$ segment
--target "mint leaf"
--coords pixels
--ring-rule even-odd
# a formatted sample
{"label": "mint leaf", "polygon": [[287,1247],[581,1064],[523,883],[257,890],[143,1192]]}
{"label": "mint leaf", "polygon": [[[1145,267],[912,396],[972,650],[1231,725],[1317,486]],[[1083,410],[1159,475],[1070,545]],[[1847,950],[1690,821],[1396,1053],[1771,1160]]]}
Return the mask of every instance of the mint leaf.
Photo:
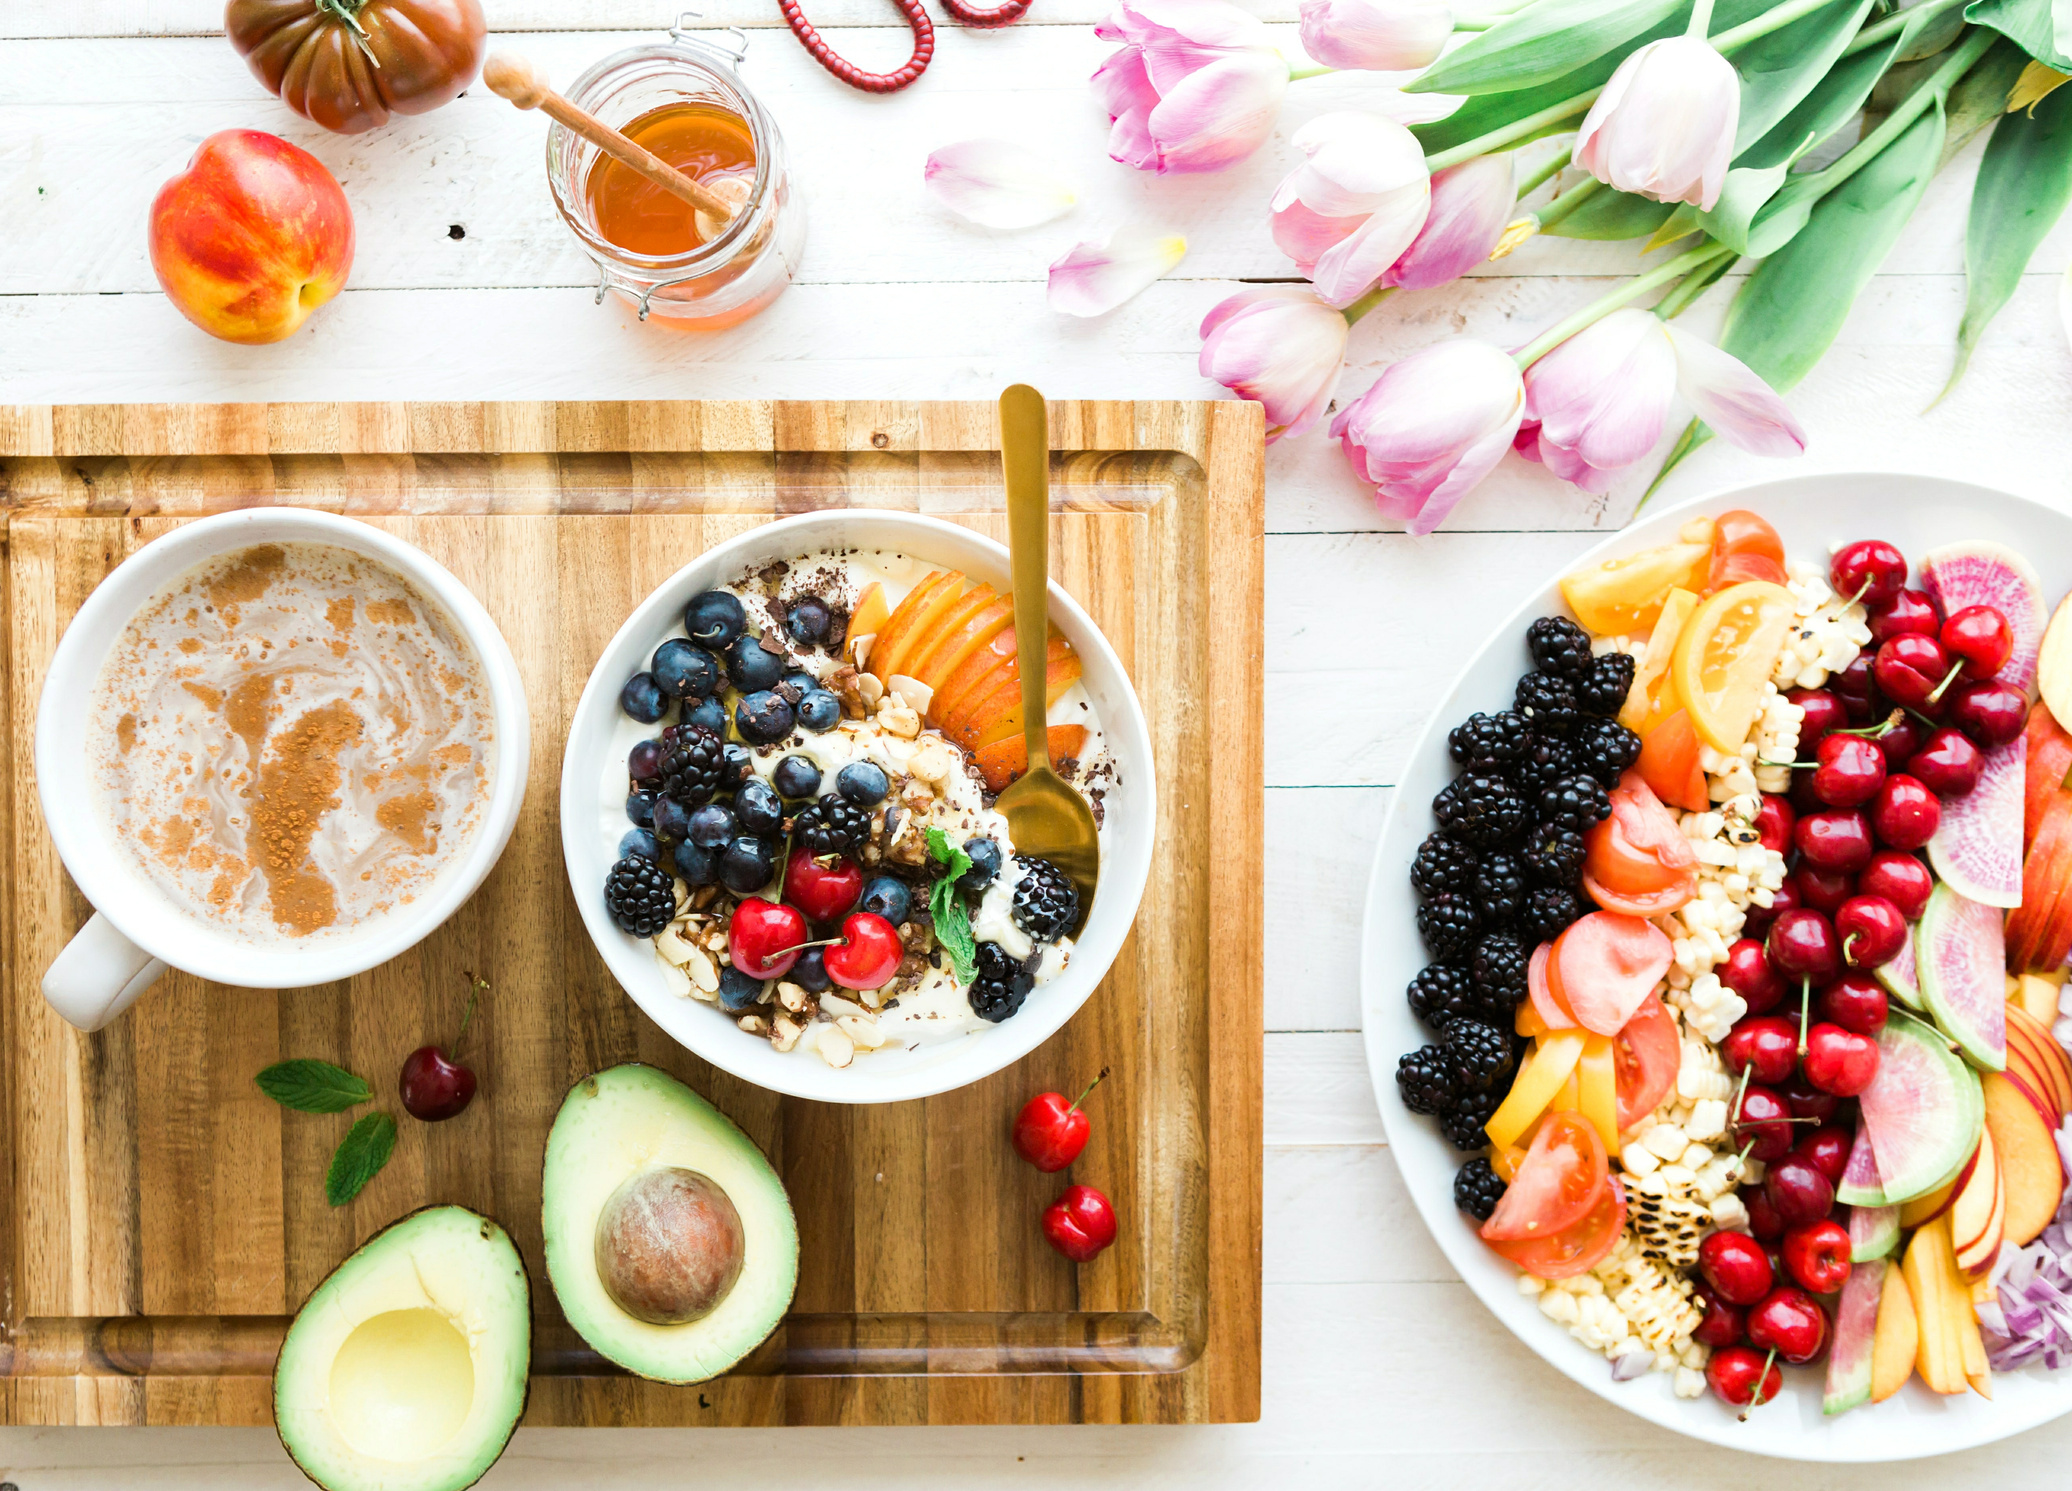
{"label": "mint leaf", "polygon": [[972,867],[972,861],[962,848],[952,845],[940,829],[932,826],[925,830],[931,857],[946,866],[946,872],[931,887],[929,904],[937,941],[949,955],[958,980],[968,986],[976,976],[976,944],[965,907],[957,891],[956,881]]}
{"label": "mint leaf", "polygon": [[926,837],[931,857],[947,866],[946,873],[948,879],[954,881],[970,870],[973,862],[963,848],[953,845],[940,828],[931,826],[926,829]]}
{"label": "mint leaf", "polygon": [[338,1066],[318,1059],[293,1059],[271,1065],[256,1075],[255,1081],[264,1093],[282,1106],[301,1112],[325,1114],[338,1112],[371,1099],[372,1091],[366,1082]]}
{"label": "mint leaf", "polygon": [[332,1207],[346,1205],[385,1166],[393,1150],[397,1133],[396,1120],[386,1111],[376,1111],[364,1116],[354,1124],[334,1153],[325,1181],[326,1198]]}

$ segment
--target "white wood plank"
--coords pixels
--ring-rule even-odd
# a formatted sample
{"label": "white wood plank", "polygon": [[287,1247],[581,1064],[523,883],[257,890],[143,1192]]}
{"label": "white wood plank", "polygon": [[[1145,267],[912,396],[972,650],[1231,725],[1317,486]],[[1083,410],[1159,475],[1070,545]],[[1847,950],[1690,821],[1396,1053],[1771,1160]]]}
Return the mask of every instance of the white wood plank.
{"label": "white wood plank", "polygon": [[1354,1030],[1339,1032],[1268,1033],[1265,1040],[1265,1143],[1270,1147],[1380,1145],[1385,1139],[1366,1067],[1360,1034]]}
{"label": "white wood plank", "polygon": [[[1373,854],[1391,794],[1384,788],[1335,788],[1269,789],[1266,794],[1265,924],[1267,929],[1265,996],[1267,1028],[1271,1031],[1345,1030],[1359,1027],[1358,932]],[[1269,553],[1281,546],[1279,539],[1270,541]]]}

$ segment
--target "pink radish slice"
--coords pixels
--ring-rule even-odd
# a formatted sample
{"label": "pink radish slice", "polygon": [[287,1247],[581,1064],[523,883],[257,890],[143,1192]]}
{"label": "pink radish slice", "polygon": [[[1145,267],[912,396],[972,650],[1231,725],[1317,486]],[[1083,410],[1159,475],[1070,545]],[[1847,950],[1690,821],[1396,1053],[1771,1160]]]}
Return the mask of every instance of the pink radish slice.
{"label": "pink radish slice", "polygon": [[1999,610],[2008,622],[2014,638],[2013,654],[1998,676],[2025,691],[2034,685],[2041,642],[2048,620],[2040,577],[2026,557],[2003,545],[1987,541],[1968,541],[1935,548],[1922,556],[1920,571],[1922,585],[1946,616],[1972,605],[1989,605]]}
{"label": "pink radish slice", "polygon": [[1844,1176],[1837,1190],[1837,1199],[1854,1208],[1875,1207],[1883,1204],[1883,1192],[1867,1128],[1859,1126],[1846,1163]]}
{"label": "pink radish slice", "polygon": [[1528,967],[1528,990],[1535,1011],[1550,1030],[1575,1028],[1576,1022],[1554,997],[1547,981],[1546,970],[1552,951],[1552,944],[1542,943],[1532,953]]}
{"label": "pink radish slice", "polygon": [[1674,957],[1670,939],[1648,921],[1619,913],[1599,911],[1581,918],[1564,931],[1556,953],[1556,968],[1566,997],[1578,1023],[1594,1033],[1616,1036],[1666,973]]}
{"label": "pink radish slice", "polygon": [[1875,1323],[1887,1265],[1882,1259],[1854,1266],[1841,1294],[1828,1361],[1822,1411],[1830,1417],[1870,1401]]}
{"label": "pink radish slice", "polygon": [[2023,881],[2023,829],[2026,788],[2027,737],[2021,735],[2009,743],[1986,752],[1981,777],[1971,793],[1943,799],[1939,826],[1928,846],[1929,861],[1937,877],[1970,900],[1994,907],[2011,908],[2021,905]]}

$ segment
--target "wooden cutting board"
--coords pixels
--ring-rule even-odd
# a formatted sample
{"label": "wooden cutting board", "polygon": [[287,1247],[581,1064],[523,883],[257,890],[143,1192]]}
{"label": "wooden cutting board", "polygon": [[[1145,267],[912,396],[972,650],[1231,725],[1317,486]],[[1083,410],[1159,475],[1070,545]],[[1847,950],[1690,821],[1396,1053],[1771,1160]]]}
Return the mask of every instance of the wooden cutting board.
{"label": "wooden cutting board", "polygon": [[[776,515],[834,505],[927,510],[1005,538],[990,404],[571,404],[0,407],[0,506],[6,525],[0,885],[0,1424],[265,1423],[272,1359],[290,1313],[347,1251],[413,1206],[453,1200],[499,1217],[535,1274],[534,1425],[1249,1421],[1258,1415],[1261,1109],[1261,422],[1255,405],[1054,403],[1054,571],[1117,647],[1147,708],[1161,787],[1160,847],[1132,941],[1086,1007],[1044,1048],[986,1083],[917,1103],[855,1108],[780,1098],[720,1073],[671,1043],[616,987],[582,931],[558,849],[556,786],[569,713],[601,647],[641,597],[706,547]],[[134,549],[193,515],[278,502],[363,516],[428,549],[477,592],[513,645],[532,701],[533,759],[525,811],[497,871],[456,918],[411,953],[355,979],[314,989],[246,992],[172,974],[107,1031],[81,1035],[42,1005],[39,976],[89,909],[65,876],[42,825],[31,752],[36,699],[57,636],[94,584]],[[540,1268],[539,1165],[546,1129],[567,1086],[595,1069],[632,1058],[669,1068],[734,1116],[778,1164],[801,1218],[801,1287],[785,1325],[736,1375],[674,1389],[619,1376],[567,1329]],[[347,1208],[325,1206],[320,1176],[350,1116],[286,1114],[257,1093],[251,1075],[282,1056],[320,1056],[353,1068],[387,1097],[404,1053],[453,1030],[466,968],[493,980],[475,1039],[484,1091],[463,1117],[436,1127],[407,1120],[391,1165]],[[1010,1117],[1037,1090],[1075,1090],[1105,1065],[1090,1149],[1066,1176],[1038,1175],[1007,1144]],[[1124,1219],[1120,1242],[1077,1269],[1042,1242],[1036,1214],[1072,1179],[1102,1187]]]}

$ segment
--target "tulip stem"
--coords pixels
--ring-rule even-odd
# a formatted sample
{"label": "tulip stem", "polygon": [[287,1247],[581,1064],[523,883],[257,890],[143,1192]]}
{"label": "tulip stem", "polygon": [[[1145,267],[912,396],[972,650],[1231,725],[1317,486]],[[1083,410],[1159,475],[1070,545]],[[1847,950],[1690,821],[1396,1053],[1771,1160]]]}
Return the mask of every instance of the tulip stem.
{"label": "tulip stem", "polygon": [[1377,286],[1343,309],[1341,313],[1349,325],[1355,324],[1370,311],[1395,292],[1397,286]]}
{"label": "tulip stem", "polygon": [[1428,157],[1427,164],[1430,171],[1435,172],[1527,140],[1556,124],[1587,111],[1603,90],[1597,87],[1555,104],[1489,133]]}
{"label": "tulip stem", "polygon": [[1538,220],[1538,231],[1545,233],[1561,222],[1603,188],[1603,182],[1591,176],[1558,196],[1536,215]]}
{"label": "tulip stem", "polygon": [[1921,24],[1944,11],[1968,2],[1966,0],[1924,0],[1921,4],[1863,28],[1841,54],[1845,57],[1883,43],[1908,26]]}
{"label": "tulip stem", "polygon": [[1707,37],[1714,7],[1714,0],[1696,0],[1686,35],[1701,38]]}
{"label": "tulip stem", "polygon": [[1315,65],[1304,67],[1295,67],[1291,65],[1289,76],[1290,82],[1334,73],[1340,70],[1329,66]]}
{"label": "tulip stem", "polygon": [[1607,315],[1656,288],[1724,254],[1734,253],[1730,247],[1708,239],[1705,243],[1635,278],[1553,327],[1516,354],[1515,359],[1521,369],[1527,368],[1565,341]]}
{"label": "tulip stem", "polygon": [[1713,260],[1691,271],[1653,308],[1655,315],[1666,321],[1682,313],[1732,265],[1721,267],[1718,260]]}
{"label": "tulip stem", "polygon": [[1833,0],[1790,0],[1786,4],[1710,38],[1715,49],[1724,53],[1770,34],[1831,4]]}
{"label": "tulip stem", "polygon": [[1572,161],[1572,150],[1565,150],[1558,153],[1524,180],[1516,189],[1516,198],[1522,200],[1565,169]]}
{"label": "tulip stem", "polygon": [[1999,38],[1999,33],[1980,26],[1960,45],[1927,81],[1913,89],[1871,133],[1865,136],[1842,157],[1816,175],[1822,197],[1840,187],[1910,127],[1931,102],[1943,100],[1958,81]]}

